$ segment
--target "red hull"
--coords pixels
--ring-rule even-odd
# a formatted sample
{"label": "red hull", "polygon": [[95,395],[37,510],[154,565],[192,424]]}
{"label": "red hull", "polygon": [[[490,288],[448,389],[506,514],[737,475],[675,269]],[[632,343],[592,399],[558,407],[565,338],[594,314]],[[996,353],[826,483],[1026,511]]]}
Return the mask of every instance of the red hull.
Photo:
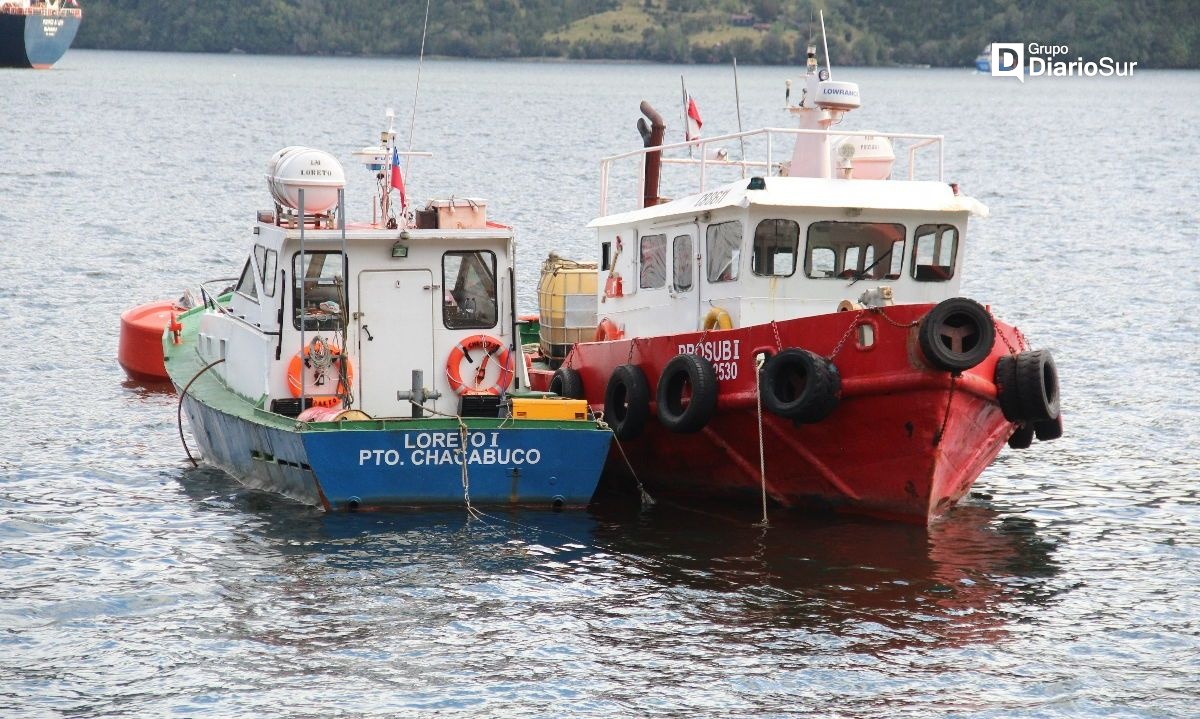
{"label": "red hull", "polygon": [[173,314],[181,311],[171,299],[139,305],[122,313],[118,355],[118,361],[131,379],[142,382],[159,383],[170,381],[163,360],[162,337],[170,322]]}
{"label": "red hull", "polygon": [[[761,492],[754,355],[759,350],[799,347],[833,359],[843,381],[840,402],[831,414],[815,424],[799,424],[763,410],[762,421],[767,493],[781,505],[816,507],[924,523],[954,505],[999,452],[1016,426],[1005,419],[997,402],[993,378],[998,357],[1026,347],[1017,329],[998,323],[996,343],[986,360],[957,377],[925,365],[917,338],[917,324],[931,305],[888,306],[885,311],[847,312],[735,329],[577,345],[565,364],[579,371],[589,405],[603,407],[605,388],[615,366],[635,363],[644,373],[653,393],[663,367],[687,345],[704,342],[703,353],[715,360],[720,378],[717,412],[701,431],[691,434],[674,434],[652,418],[640,436],[622,442],[631,464],[652,494],[685,500],[757,498]],[[546,389],[553,373],[545,368],[531,372],[533,389]],[[852,325],[869,325],[874,333],[873,345],[860,345]],[[611,474],[629,479],[622,459],[614,450],[607,468]]]}

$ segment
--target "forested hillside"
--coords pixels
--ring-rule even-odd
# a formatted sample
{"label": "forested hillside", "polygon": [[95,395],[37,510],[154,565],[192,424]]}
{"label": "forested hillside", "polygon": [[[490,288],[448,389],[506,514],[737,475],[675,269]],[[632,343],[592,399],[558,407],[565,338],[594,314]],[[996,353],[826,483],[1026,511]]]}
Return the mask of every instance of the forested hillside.
{"label": "forested hillside", "polygon": [[[701,0],[439,0],[432,5],[426,49],[428,54],[464,57],[541,57],[635,59],[676,62],[724,62],[734,55],[743,62],[786,63],[802,60],[816,9],[825,9],[831,53],[840,64],[871,65],[926,64],[937,66],[967,66],[986,43],[994,41],[1069,45],[1072,55],[1139,61],[1139,67],[1200,67],[1200,25],[1194,0],[1087,0],[1053,3],[1030,0]],[[76,45],[80,47],[177,51],[363,55],[415,55],[420,47],[424,0],[174,0],[80,0],[86,14]]]}

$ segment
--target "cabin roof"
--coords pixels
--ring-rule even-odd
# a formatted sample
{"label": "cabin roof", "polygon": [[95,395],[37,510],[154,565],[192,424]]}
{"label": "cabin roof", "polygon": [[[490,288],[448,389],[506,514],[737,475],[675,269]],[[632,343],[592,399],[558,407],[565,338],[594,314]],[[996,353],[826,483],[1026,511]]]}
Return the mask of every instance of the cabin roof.
{"label": "cabin roof", "polygon": [[733,207],[747,208],[753,205],[776,207],[814,208],[847,208],[936,212],[967,212],[986,217],[989,210],[980,201],[963,195],[955,195],[950,185],[938,181],[856,180],[834,180],[815,178],[767,177],[764,190],[748,190],[749,179],[739,180],[655,206],[599,217],[587,225],[593,228],[632,224],[648,220],[681,216]]}
{"label": "cabin roof", "polygon": [[[414,228],[402,229],[384,229],[365,224],[348,224],[346,234],[347,240],[365,240],[394,241],[400,239],[408,239],[416,241],[459,240],[485,241],[490,240],[512,240],[515,234],[510,227],[489,222],[487,228],[477,229],[418,229]],[[308,242],[341,242],[341,230],[333,230],[306,228],[305,237]],[[286,228],[286,237],[291,240],[298,240],[301,232],[296,228]]]}

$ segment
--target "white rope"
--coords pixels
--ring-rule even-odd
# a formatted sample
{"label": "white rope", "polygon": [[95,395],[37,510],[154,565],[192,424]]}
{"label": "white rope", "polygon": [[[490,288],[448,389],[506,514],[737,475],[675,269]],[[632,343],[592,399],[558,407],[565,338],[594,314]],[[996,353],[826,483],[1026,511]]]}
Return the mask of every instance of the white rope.
{"label": "white rope", "polygon": [[481,513],[472,506],[470,498],[468,463],[467,461],[468,457],[467,451],[469,435],[469,429],[461,417],[457,416],[459,427],[460,446],[457,452],[460,456],[461,479],[464,501],[468,514],[475,519],[481,519]]}
{"label": "white rope", "polygon": [[756,373],[756,387],[757,423],[760,466],[760,474],[762,505],[762,519],[758,526],[769,527],[767,507],[767,491],[766,484],[762,402],[761,385],[761,379],[762,369],[765,363],[765,355],[760,355],[755,359]]}

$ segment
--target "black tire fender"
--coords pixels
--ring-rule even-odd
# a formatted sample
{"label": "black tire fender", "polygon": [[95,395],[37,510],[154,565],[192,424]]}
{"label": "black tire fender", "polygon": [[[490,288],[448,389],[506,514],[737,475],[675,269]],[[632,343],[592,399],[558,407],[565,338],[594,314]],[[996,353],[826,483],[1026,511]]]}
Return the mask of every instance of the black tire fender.
{"label": "black tire fender", "polygon": [[1059,415],[1059,385],[1056,367],[1051,354],[1048,350],[1035,350],[1019,353],[1016,358],[1016,380],[1023,419],[1034,423],[1057,419]]}
{"label": "black tire fender", "polygon": [[956,297],[947,299],[934,306],[921,321],[918,331],[918,340],[922,353],[928,364],[937,369],[953,372],[961,372],[976,366],[989,356],[995,342],[995,327],[988,311],[977,302],[968,298]]}
{"label": "black tire fender", "polygon": [[838,406],[841,387],[840,374],[830,360],[803,349],[787,348],[769,358],[761,371],[761,389],[763,405],[772,413],[802,423],[813,423],[821,421]]}
{"label": "black tire fender", "polygon": [[1013,449],[1026,449],[1030,447],[1032,443],[1035,431],[1033,425],[1023,423],[1018,425],[1007,441],[1008,446]]}
{"label": "black tire fender", "polygon": [[580,373],[572,368],[560,367],[555,371],[548,387],[549,391],[561,397],[573,399],[585,399],[584,389]]}
{"label": "black tire fender", "polygon": [[1003,355],[997,362],[994,379],[997,391],[997,399],[1005,418],[1011,422],[1019,422],[1023,420],[1019,390],[1016,378],[1016,357],[1012,355]]}
{"label": "black tire fender", "polygon": [[1060,438],[1063,433],[1063,425],[1061,412],[1055,419],[1034,423],[1034,429],[1036,436],[1039,441],[1051,441]]}
{"label": "black tire fender", "polygon": [[649,417],[649,387],[644,374],[638,366],[630,364],[623,364],[615,368],[606,386],[605,397],[604,417],[618,439],[631,439],[641,434]]}
{"label": "black tire fender", "polygon": [[715,369],[709,360],[696,354],[681,354],[671,359],[663,369],[658,382],[656,395],[658,420],[669,430],[678,433],[693,433],[702,429],[711,419],[716,410],[719,391]]}

